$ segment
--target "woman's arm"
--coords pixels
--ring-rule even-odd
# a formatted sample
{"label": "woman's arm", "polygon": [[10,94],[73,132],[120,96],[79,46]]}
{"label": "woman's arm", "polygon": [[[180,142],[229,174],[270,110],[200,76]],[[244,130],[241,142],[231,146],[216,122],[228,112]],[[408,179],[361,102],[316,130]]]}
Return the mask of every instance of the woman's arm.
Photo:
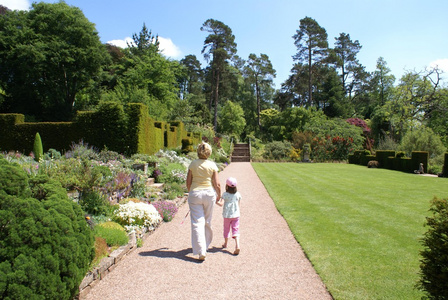
{"label": "woman's arm", "polygon": [[190,189],[192,184],[193,176],[191,171],[189,168],[187,175],[186,184],[188,192],[190,192]]}
{"label": "woman's arm", "polygon": [[218,202],[221,197],[221,190],[219,180],[218,172],[216,171],[214,171],[212,177],[212,182],[213,188],[214,188],[217,195],[216,201]]}

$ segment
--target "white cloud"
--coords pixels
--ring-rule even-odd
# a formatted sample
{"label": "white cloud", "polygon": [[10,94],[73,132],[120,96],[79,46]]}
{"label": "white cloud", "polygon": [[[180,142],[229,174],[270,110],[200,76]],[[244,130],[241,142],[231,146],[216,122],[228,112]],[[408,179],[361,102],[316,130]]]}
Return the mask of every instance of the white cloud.
{"label": "white cloud", "polygon": [[2,5],[6,7],[11,10],[29,10],[29,9],[31,6],[31,4],[29,0],[0,0],[0,5]]}
{"label": "white cloud", "polygon": [[159,39],[159,47],[161,51],[162,54],[168,57],[173,58],[178,58],[180,57],[182,53],[179,48],[174,44],[170,38],[164,38],[159,36],[158,41]]}
{"label": "white cloud", "polygon": [[448,73],[448,59],[439,59],[430,63],[430,67],[439,67],[437,68],[447,73]]}
{"label": "white cloud", "polygon": [[[179,58],[182,54],[182,53],[179,48],[174,44],[170,38],[164,38],[159,36],[158,38],[159,42],[159,48],[161,53],[167,57],[174,58]],[[107,44],[111,44],[122,48],[127,48],[127,43],[131,44],[133,43],[133,39],[131,37],[127,37],[121,40],[112,40],[107,42]]]}
{"label": "white cloud", "polygon": [[133,43],[133,39],[131,37],[127,37],[121,40],[112,40],[107,42],[107,44],[109,44],[122,48],[127,48],[128,45],[126,44],[128,43],[132,44]]}

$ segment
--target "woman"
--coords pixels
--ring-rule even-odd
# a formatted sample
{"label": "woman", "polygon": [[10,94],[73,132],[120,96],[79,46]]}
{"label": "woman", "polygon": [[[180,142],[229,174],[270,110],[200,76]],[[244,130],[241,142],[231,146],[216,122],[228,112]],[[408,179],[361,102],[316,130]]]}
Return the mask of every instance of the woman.
{"label": "woman", "polygon": [[215,163],[208,159],[212,152],[212,148],[208,143],[202,142],[197,148],[198,159],[191,162],[189,167],[187,176],[188,202],[190,210],[191,226],[191,234],[193,255],[199,255],[199,260],[205,260],[208,248],[211,243],[213,236],[211,225],[214,203],[220,199],[221,192],[218,175],[218,169]]}

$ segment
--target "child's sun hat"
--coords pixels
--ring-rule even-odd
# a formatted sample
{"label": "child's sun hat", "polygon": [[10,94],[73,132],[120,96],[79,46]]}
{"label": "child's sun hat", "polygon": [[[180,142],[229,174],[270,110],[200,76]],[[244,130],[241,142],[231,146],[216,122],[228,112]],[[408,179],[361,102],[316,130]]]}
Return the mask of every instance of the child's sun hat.
{"label": "child's sun hat", "polygon": [[228,185],[230,187],[236,187],[237,185],[237,180],[235,178],[231,177],[229,177],[226,181],[226,185]]}

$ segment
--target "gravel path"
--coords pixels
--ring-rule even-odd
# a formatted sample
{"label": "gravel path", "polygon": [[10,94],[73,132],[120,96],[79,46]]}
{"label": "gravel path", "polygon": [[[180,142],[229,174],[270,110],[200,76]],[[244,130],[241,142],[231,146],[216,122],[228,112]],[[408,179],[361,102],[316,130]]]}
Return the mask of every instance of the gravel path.
{"label": "gravel path", "polygon": [[233,256],[234,242],[229,240],[229,249],[222,249],[222,208],[216,205],[213,218],[214,238],[205,261],[200,263],[191,252],[189,217],[183,225],[181,223],[188,210],[188,204],[183,205],[176,216],[171,222],[162,224],[156,231],[145,240],[144,246],[132,252],[111,272],[95,286],[84,299],[133,299],[229,299],[233,298],[246,299],[332,299],[322,282],[291,233],[286,222],[278,212],[273,202],[250,163],[231,163],[220,175],[221,186],[225,187],[225,179],[230,176],[236,177],[238,181],[238,191],[242,194],[241,209],[241,253],[237,256]]}

